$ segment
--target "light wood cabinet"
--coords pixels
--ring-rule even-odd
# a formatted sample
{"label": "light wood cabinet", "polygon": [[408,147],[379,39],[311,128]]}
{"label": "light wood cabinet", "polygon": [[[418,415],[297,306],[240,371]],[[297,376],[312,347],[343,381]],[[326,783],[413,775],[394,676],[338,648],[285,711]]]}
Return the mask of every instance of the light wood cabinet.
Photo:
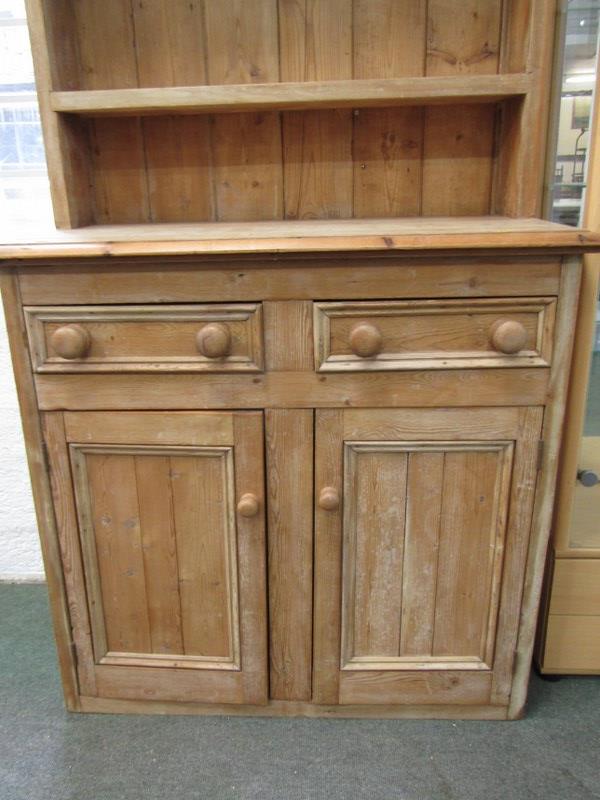
{"label": "light wood cabinet", "polygon": [[219,1],[27,0],[56,221],[61,230],[0,245],[3,293],[30,463],[67,707],[80,711],[350,716],[516,718],[524,708],[552,505],[582,252],[600,247],[600,237],[537,219],[541,206],[555,8],[545,0],[416,3],[411,0]]}

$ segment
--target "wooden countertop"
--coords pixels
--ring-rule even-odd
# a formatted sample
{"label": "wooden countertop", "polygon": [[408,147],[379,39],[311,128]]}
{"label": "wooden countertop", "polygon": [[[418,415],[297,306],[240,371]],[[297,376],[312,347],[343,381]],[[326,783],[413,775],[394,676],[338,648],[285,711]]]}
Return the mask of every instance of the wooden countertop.
{"label": "wooden countertop", "polygon": [[568,252],[600,250],[600,234],[539,219],[488,216],[484,217],[290,221],[239,223],[199,223],[93,226],[70,230],[36,230],[15,228],[3,233],[0,254],[0,259],[25,260],[61,258],[233,254],[260,254],[369,251],[512,250],[556,250]]}

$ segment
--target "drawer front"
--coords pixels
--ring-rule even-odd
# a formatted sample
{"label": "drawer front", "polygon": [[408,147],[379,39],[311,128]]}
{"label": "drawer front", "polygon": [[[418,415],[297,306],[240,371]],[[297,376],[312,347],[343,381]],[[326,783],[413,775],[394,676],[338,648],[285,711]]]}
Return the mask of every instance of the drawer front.
{"label": "drawer front", "polygon": [[318,372],[525,366],[546,366],[550,365],[556,300],[553,296],[519,299],[503,299],[339,302],[314,303],[315,363]]}
{"label": "drawer front", "polygon": [[600,559],[556,559],[552,584],[552,589],[549,613],[560,615],[596,615],[600,618]]}
{"label": "drawer front", "polygon": [[590,615],[586,616],[574,615],[550,614],[548,618],[544,659],[544,672],[565,673],[585,673],[600,674],[600,616]]}
{"label": "drawer front", "polygon": [[127,306],[24,307],[34,370],[39,373],[162,371],[258,372],[263,370],[262,308],[260,303],[234,304]]}

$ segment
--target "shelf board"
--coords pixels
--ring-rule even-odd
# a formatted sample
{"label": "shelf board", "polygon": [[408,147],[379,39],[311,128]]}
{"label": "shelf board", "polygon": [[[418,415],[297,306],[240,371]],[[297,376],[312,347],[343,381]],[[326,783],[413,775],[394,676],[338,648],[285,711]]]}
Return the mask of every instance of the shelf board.
{"label": "shelf board", "polygon": [[18,259],[187,255],[308,253],[385,251],[390,252],[414,251],[554,249],[564,251],[600,250],[600,235],[561,224],[530,218],[491,217],[461,217],[253,222],[243,223],[193,223],[92,226],[71,230],[38,230],[34,235],[30,226],[20,234],[13,227],[0,245],[0,259]]}
{"label": "shelf board", "polygon": [[532,87],[531,75],[514,73],[497,75],[475,75],[440,77],[416,77],[396,79],[350,80],[309,82],[118,89],[82,91],[56,91],[50,93],[50,106],[56,112],[91,115],[135,115],[187,113],[236,112],[268,110],[295,110],[325,108],[351,108],[441,104],[494,102],[505,98],[525,95]]}

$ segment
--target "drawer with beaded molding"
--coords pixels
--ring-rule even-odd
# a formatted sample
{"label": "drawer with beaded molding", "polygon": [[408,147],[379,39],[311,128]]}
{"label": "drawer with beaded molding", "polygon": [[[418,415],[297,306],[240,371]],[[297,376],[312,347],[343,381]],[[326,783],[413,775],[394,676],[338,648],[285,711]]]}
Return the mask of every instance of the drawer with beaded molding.
{"label": "drawer with beaded molding", "polygon": [[34,370],[39,373],[58,372],[135,372],[187,371],[256,373],[263,370],[262,303],[209,304],[177,305],[27,306],[24,310]]}
{"label": "drawer with beaded molding", "polygon": [[556,297],[542,297],[483,299],[390,300],[347,302],[318,302],[314,305],[315,368],[320,372],[497,367],[549,366],[551,359]]}

